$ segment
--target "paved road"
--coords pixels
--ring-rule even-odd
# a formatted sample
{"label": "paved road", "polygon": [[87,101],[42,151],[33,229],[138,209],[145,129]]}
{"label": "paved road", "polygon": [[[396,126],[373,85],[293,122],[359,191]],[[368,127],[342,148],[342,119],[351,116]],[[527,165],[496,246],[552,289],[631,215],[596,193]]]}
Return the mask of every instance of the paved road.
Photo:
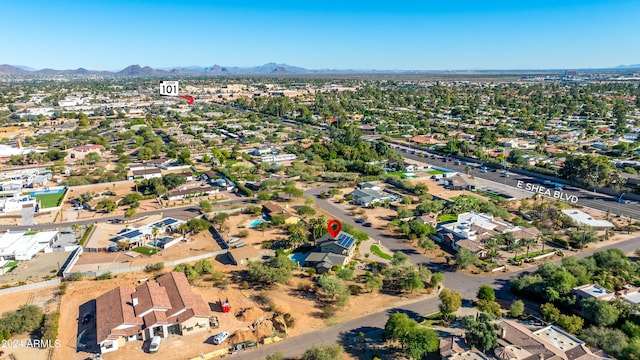
{"label": "paved road", "polygon": [[[561,191],[568,196],[578,196],[578,204],[584,206],[604,211],[608,210],[613,214],[621,214],[626,217],[630,216],[635,219],[640,219],[640,203],[632,201],[628,204],[618,202],[619,198],[610,196],[571,186],[567,186]],[[509,172],[509,178],[501,177],[501,170],[482,173],[477,169],[470,172],[476,177],[490,180],[502,185],[516,187],[519,180],[525,183],[534,183],[537,185],[542,185],[543,180],[530,177]],[[407,152],[400,152],[405,158],[425,163],[439,167],[447,168],[464,174],[466,166],[462,161],[459,166],[452,161],[444,162],[440,154],[436,159],[421,157],[416,154],[411,153],[412,149]],[[436,154],[422,150],[429,155]],[[475,161],[476,165],[482,163],[481,161]],[[401,146],[400,148],[407,148]]]}

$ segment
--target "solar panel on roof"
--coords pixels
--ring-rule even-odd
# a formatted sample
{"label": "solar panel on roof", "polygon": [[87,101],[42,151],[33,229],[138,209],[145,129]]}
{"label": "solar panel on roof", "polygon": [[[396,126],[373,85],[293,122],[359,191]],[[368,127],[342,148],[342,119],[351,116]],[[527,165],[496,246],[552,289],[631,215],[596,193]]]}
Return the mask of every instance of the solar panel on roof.
{"label": "solar panel on roof", "polygon": [[355,240],[353,237],[347,234],[341,233],[338,237],[338,242],[337,240],[338,245],[342,246],[346,248],[352,247],[351,246]]}
{"label": "solar panel on roof", "polygon": [[169,219],[164,219],[161,221],[154,224],[153,225],[152,227],[157,227],[168,226],[177,222],[177,220],[172,218],[167,218]]}
{"label": "solar panel on roof", "polygon": [[142,234],[139,230],[135,230],[128,233],[122,234],[122,236],[127,238],[129,239],[133,238]]}

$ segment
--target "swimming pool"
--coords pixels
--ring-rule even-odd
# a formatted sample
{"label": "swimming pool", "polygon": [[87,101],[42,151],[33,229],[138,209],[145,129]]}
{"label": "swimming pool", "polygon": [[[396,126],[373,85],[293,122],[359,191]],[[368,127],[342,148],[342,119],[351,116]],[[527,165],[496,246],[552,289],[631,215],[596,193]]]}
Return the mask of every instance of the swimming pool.
{"label": "swimming pool", "polygon": [[248,226],[251,228],[253,228],[264,222],[264,220],[262,219],[255,219],[250,222]]}
{"label": "swimming pool", "polygon": [[32,196],[44,195],[53,194],[58,194],[63,192],[64,190],[64,188],[59,188],[61,189],[49,190],[45,190],[35,191],[30,194]]}
{"label": "swimming pool", "polygon": [[297,253],[293,253],[289,255],[289,259],[290,259],[297,263],[301,265],[304,265],[305,260],[308,254],[309,253],[303,253],[299,252]]}
{"label": "swimming pool", "polygon": [[172,239],[171,237],[163,237],[156,241],[150,241],[148,244],[151,246],[156,247],[160,247],[164,244]]}

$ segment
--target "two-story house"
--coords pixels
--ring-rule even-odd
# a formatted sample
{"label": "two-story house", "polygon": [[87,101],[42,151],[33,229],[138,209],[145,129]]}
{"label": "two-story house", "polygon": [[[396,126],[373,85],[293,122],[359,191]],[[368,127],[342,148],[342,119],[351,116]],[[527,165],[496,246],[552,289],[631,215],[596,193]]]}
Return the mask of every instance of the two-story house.
{"label": "two-story house", "polygon": [[203,332],[209,329],[209,322],[210,308],[200,295],[193,293],[184,273],[172,272],[161,276],[154,282],[146,282],[135,288],[124,286],[118,287],[96,298],[96,340],[102,353],[114,351],[128,342],[138,339],[146,340],[154,336],[165,338],[172,334],[184,335]]}

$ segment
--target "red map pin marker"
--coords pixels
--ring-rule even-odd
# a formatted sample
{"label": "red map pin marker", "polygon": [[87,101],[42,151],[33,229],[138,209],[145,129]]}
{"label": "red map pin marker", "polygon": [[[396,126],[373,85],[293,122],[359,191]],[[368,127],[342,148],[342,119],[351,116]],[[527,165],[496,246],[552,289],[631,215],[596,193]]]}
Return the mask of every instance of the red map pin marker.
{"label": "red map pin marker", "polygon": [[333,219],[328,222],[327,227],[329,233],[334,239],[340,233],[341,229],[341,223],[337,220]]}

